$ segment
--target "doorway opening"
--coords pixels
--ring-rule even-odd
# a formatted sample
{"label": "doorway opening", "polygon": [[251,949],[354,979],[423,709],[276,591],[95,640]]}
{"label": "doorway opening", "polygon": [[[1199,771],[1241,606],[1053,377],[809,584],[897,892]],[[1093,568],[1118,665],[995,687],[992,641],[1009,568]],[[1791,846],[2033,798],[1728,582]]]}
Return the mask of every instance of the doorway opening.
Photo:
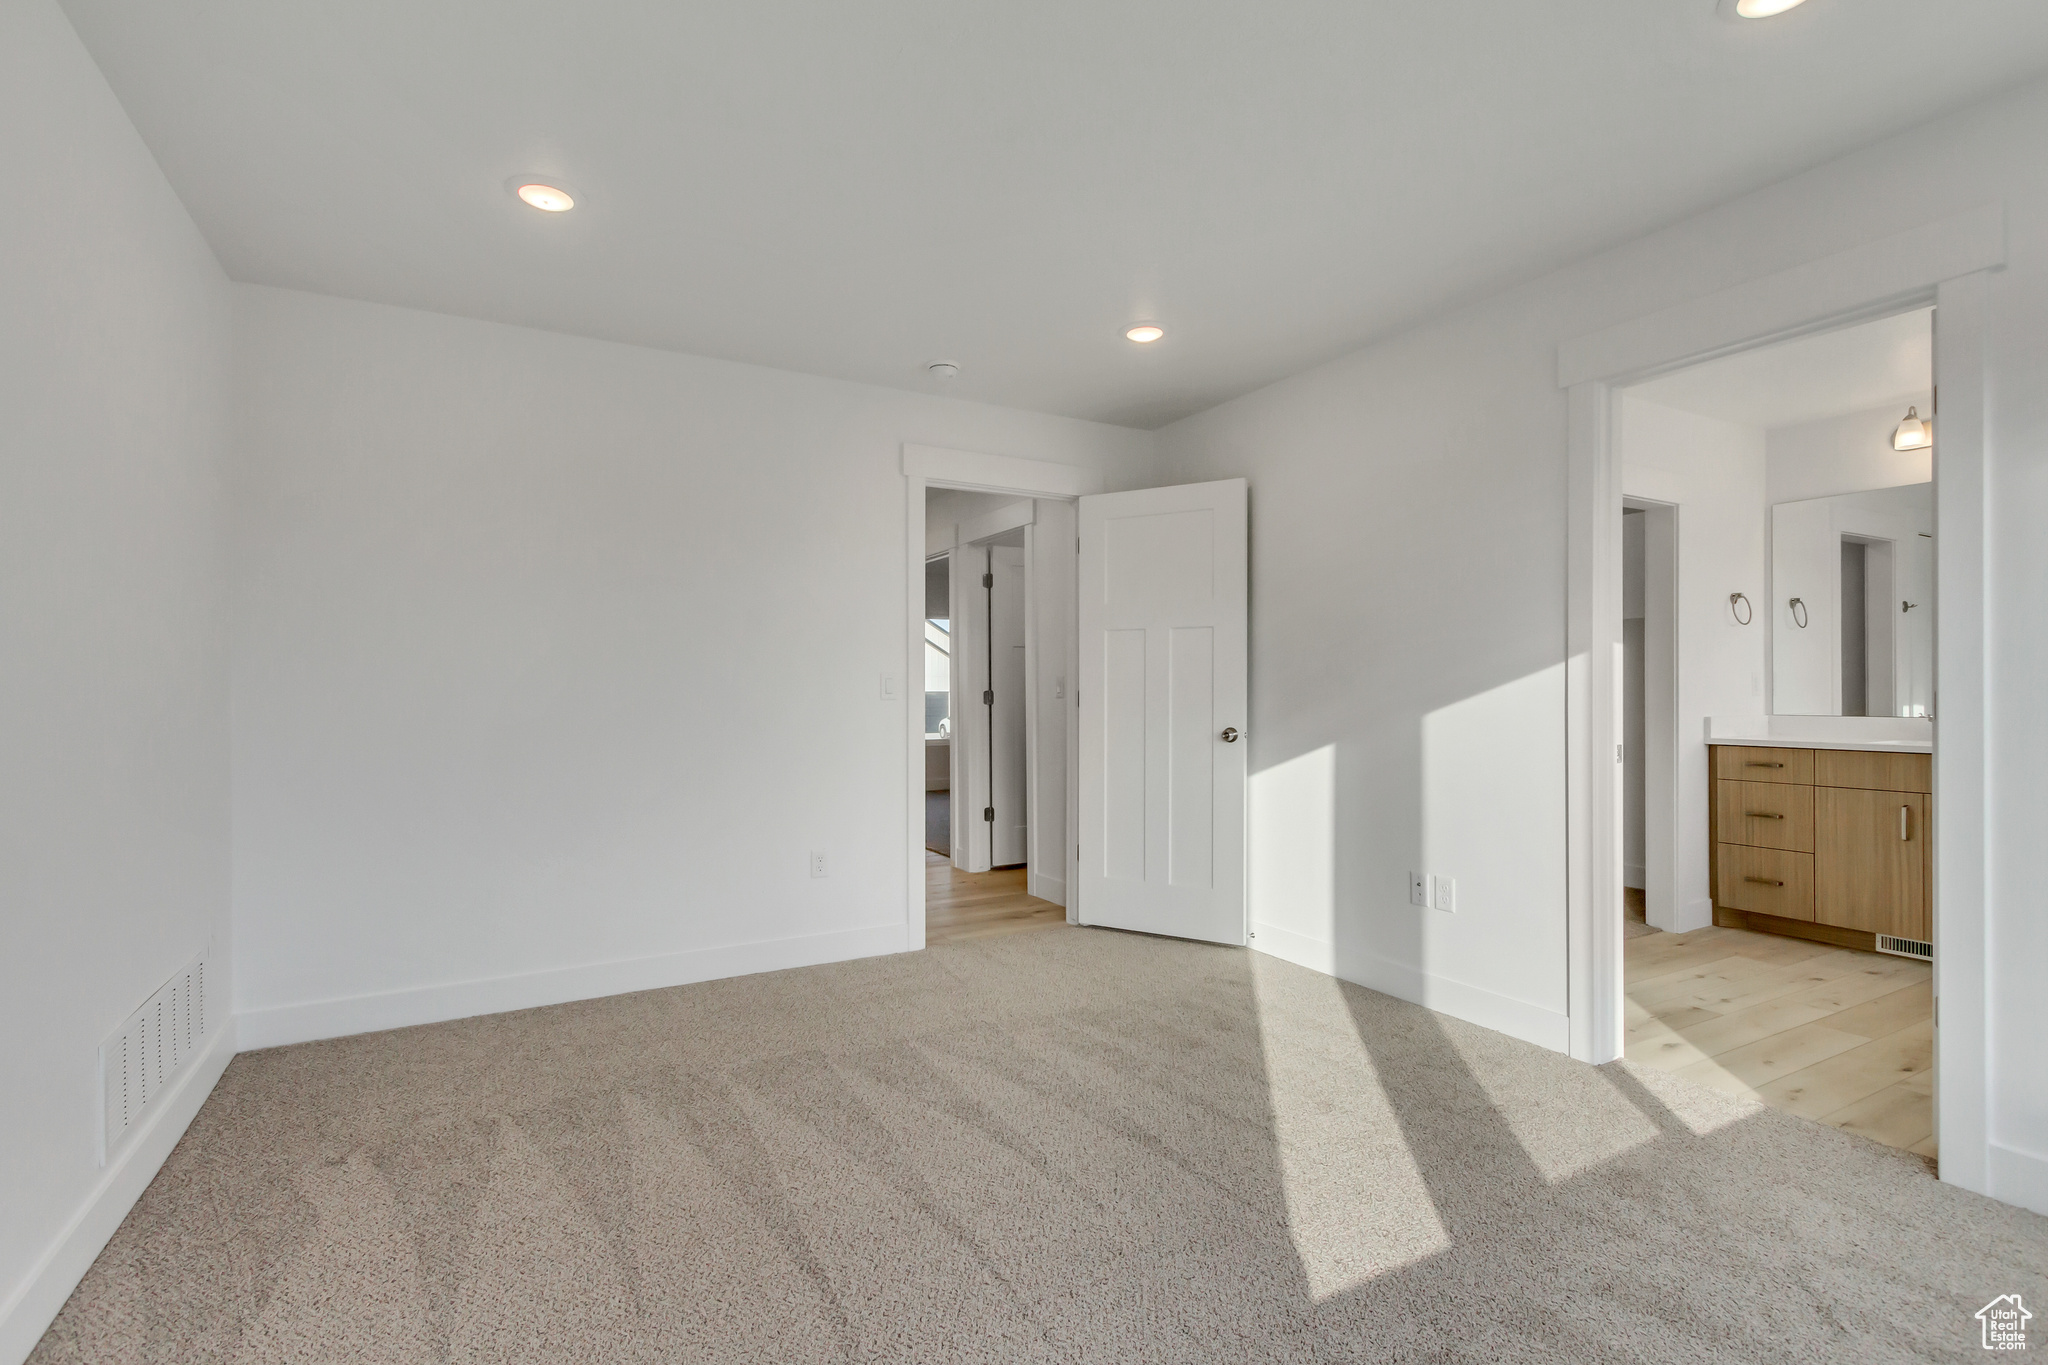
{"label": "doorway opening", "polygon": [[[883,675],[882,695],[903,698],[910,762],[906,947],[1005,930],[990,921],[1013,918],[1115,929],[1245,946],[1250,938],[1245,872],[1248,696],[1248,486],[1242,478],[1107,493],[1099,470],[906,444],[903,454],[909,544],[906,657],[913,676],[927,669],[931,560],[947,556],[948,855],[935,854],[926,838],[929,701]],[[1000,688],[1018,691],[1021,673],[1024,799],[1006,829],[1000,801],[1017,805]],[[1016,609],[1001,589],[1005,563],[1022,590],[1022,656],[1002,623]],[[1021,842],[1023,863],[1003,866]]]}
{"label": "doorway opening", "polygon": [[1633,1059],[1936,1159],[1931,905],[1933,448],[1915,413],[1931,411],[1934,309],[1922,307],[1689,366],[1618,391],[1614,447],[1619,461],[1621,812],[1626,1053]]}
{"label": "doorway opening", "polygon": [[1066,923],[1067,709],[1071,646],[1071,502],[965,489],[931,488],[925,494],[924,682],[926,943],[979,938]]}

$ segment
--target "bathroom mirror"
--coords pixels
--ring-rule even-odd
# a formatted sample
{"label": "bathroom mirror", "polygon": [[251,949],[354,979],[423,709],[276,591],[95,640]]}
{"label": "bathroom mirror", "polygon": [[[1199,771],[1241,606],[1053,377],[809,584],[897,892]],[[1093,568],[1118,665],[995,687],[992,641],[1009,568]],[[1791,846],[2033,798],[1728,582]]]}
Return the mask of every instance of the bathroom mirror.
{"label": "bathroom mirror", "polygon": [[1922,717],[1933,715],[1934,566],[1934,485],[1930,482],[1774,504],[1769,510],[1771,710],[1777,714]]}

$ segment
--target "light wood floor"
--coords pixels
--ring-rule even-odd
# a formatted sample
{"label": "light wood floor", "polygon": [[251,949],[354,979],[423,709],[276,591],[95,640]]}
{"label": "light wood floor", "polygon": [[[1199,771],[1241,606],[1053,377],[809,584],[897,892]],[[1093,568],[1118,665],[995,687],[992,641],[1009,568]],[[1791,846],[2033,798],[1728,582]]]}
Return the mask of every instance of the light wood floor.
{"label": "light wood floor", "polygon": [[926,939],[928,945],[969,940],[1066,924],[1065,908],[1026,894],[1026,870],[1020,867],[973,874],[957,871],[947,857],[927,852]]}
{"label": "light wood floor", "polygon": [[1718,926],[1676,935],[1631,926],[1624,948],[1627,1007],[1626,1054],[1630,1059],[1936,1159],[1933,1131],[1931,967],[1927,963]]}

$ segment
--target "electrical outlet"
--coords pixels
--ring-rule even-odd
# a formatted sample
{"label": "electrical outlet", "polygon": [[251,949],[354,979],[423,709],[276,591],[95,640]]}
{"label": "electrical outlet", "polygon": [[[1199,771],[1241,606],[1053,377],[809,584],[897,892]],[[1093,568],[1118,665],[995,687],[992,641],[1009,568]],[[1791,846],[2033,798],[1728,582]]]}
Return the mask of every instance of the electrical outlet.
{"label": "electrical outlet", "polygon": [[1432,887],[1432,904],[1437,911],[1454,912],[1456,908],[1455,882],[1453,878],[1439,875],[1431,877]]}
{"label": "electrical outlet", "polygon": [[1432,878],[1425,873],[1411,871],[1409,875],[1409,901],[1414,906],[1428,908],[1432,902]]}
{"label": "electrical outlet", "polygon": [[827,876],[827,861],[825,853],[813,851],[810,855],[810,877],[815,878],[823,878]]}

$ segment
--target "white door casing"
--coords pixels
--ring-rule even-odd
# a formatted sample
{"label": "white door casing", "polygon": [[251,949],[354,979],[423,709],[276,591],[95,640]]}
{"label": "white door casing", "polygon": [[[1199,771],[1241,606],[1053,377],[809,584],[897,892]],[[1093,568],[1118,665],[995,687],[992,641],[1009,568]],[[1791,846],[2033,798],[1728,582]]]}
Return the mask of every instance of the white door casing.
{"label": "white door casing", "polygon": [[1247,656],[1247,483],[1234,480],[1081,497],[1079,504],[1079,844],[1077,876],[1082,923],[1240,945],[1245,943]]}
{"label": "white door casing", "polygon": [[992,606],[989,623],[993,646],[990,688],[995,698],[990,712],[989,805],[996,814],[989,831],[991,867],[1024,865],[1028,855],[1026,708],[1026,556],[1023,547],[997,546],[988,550],[988,565],[995,582],[987,589]]}

